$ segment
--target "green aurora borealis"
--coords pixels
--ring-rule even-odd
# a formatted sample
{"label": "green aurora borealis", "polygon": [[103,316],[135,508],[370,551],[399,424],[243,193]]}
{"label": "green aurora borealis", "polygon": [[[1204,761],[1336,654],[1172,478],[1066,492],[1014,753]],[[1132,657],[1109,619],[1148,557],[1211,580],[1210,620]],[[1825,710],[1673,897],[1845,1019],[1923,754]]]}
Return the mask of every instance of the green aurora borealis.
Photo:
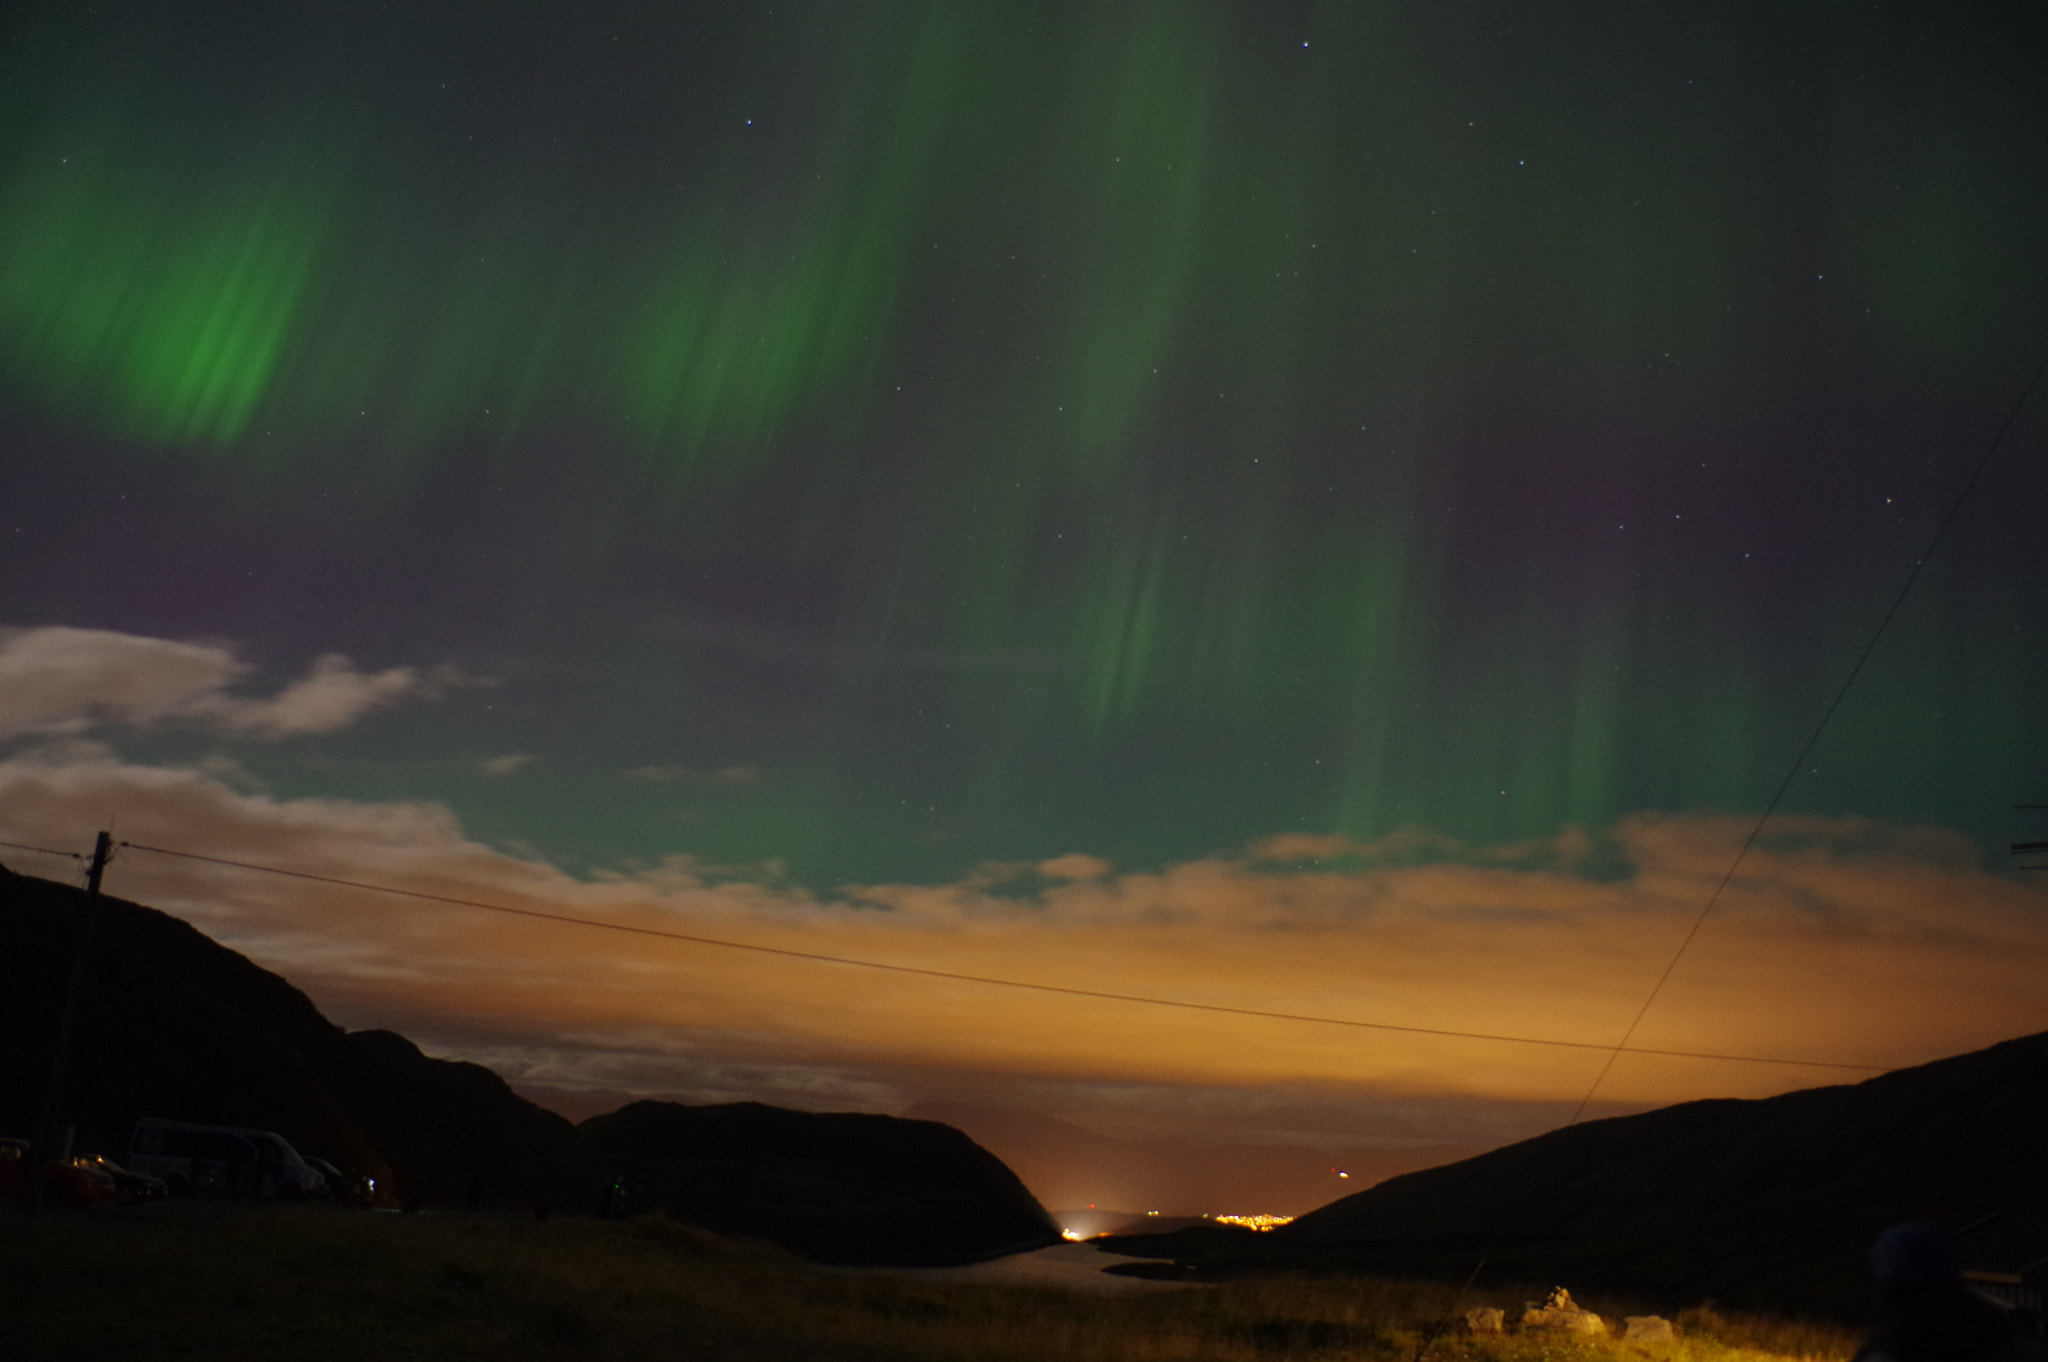
{"label": "green aurora borealis", "polygon": [[[474,829],[579,865],[689,851],[721,864],[781,860],[801,880],[950,876],[979,861],[1086,852],[1145,866],[1291,831],[1377,836],[1408,826],[1494,843],[1652,809],[1760,810],[2043,354],[2048,150],[2040,17],[1943,5],[1433,7],[1367,3],[1033,4],[12,5],[0,39],[0,416],[8,620],[239,639],[283,674],[332,649],[373,665],[448,662],[501,684],[381,720],[315,760],[283,744],[243,758],[281,791],[445,799]],[[2017,834],[2011,805],[2048,799],[2048,570],[2039,546],[2044,407],[2036,397],[1883,643],[1786,805]],[[477,761],[512,751],[535,756],[513,779],[479,780]],[[161,733],[166,760],[205,744]]]}

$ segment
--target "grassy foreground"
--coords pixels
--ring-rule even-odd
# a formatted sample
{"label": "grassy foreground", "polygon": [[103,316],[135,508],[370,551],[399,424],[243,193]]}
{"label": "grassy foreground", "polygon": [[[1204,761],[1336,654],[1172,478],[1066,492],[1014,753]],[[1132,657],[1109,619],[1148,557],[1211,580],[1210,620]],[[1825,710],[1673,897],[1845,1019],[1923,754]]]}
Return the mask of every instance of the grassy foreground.
{"label": "grassy foreground", "polygon": [[[1407,1359],[1453,1293],[1439,1285],[1360,1278],[1282,1279],[1115,1295],[820,1270],[770,1248],[734,1243],[658,1218],[618,1223],[353,1214],[310,1208],[177,1204],[49,1217],[29,1235],[9,1207],[0,1228],[0,1333],[7,1357],[29,1362],[119,1358],[358,1359],[648,1358],[764,1362],[804,1359],[1146,1360]],[[1682,1340],[1655,1348],[1532,1337],[1444,1338],[1430,1351],[1432,1362],[1735,1362],[1775,1356],[1846,1360],[1857,1339],[1836,1327],[1694,1313],[1681,1316]],[[1642,1309],[1591,1295],[1586,1304],[1609,1314]],[[1518,1305],[1519,1294],[1466,1304]]]}

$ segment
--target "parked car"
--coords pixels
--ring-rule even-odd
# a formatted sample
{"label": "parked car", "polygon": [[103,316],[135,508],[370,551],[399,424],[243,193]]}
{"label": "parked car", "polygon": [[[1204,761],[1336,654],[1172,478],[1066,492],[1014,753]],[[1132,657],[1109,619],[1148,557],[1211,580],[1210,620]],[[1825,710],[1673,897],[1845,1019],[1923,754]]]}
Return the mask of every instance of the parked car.
{"label": "parked car", "polygon": [[312,1156],[306,1156],[306,1162],[322,1174],[326,1185],[325,1195],[337,1204],[352,1206],[368,1206],[373,1202],[375,1191],[375,1179],[367,1175],[347,1172],[327,1160]]}
{"label": "parked car", "polygon": [[[50,1164],[45,1170],[43,1182],[44,1204],[84,1207],[116,1197],[115,1181],[104,1171],[85,1161],[74,1158]],[[24,1198],[29,1190],[30,1145],[26,1139],[0,1139],[0,1196]]]}
{"label": "parked car", "polygon": [[164,1180],[175,1193],[209,1192],[295,1199],[324,1194],[326,1180],[278,1133],[253,1128],[206,1125],[146,1117],[138,1122],[131,1136],[127,1167]]}
{"label": "parked car", "polygon": [[110,1174],[89,1162],[75,1157],[70,1160],[53,1165],[49,1170],[46,1190],[56,1190],[60,1200],[73,1205],[82,1206],[118,1198],[118,1187]]}
{"label": "parked car", "polygon": [[101,1155],[86,1154],[77,1156],[75,1161],[97,1168],[109,1176],[114,1184],[116,1201],[123,1205],[140,1205],[168,1197],[168,1186],[162,1179],[128,1169]]}

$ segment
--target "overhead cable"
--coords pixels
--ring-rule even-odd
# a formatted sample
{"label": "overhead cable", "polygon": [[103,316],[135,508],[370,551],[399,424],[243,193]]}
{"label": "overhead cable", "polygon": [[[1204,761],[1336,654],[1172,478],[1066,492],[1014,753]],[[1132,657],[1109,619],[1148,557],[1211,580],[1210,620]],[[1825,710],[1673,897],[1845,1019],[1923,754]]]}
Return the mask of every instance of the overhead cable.
{"label": "overhead cable", "polygon": [[[123,841],[120,845],[140,851],[344,887],[614,932],[821,963],[1052,994],[1272,1020],[1339,1026],[1418,1035],[1605,1052],[1615,1047],[1599,1043],[1429,1027],[1284,1012],[1123,993],[972,974],[711,937],[410,890]],[[1628,1047],[1628,1053],[1650,1056],[1882,1073],[1891,1071],[1881,1066],[1814,1060]]]}
{"label": "overhead cable", "polygon": [[[2044,358],[2020,393],[1963,484],[1820,717],[1716,885],[1618,1041],[1610,1053],[1562,1130],[1578,1124],[1621,1054],[1633,1051],[1626,1042],[1634,1035],[1788,791],[1908,597],[1926,565],[1946,535],[2048,368],[2048,358]],[[1497,1224],[1485,1248],[1442,1318],[1425,1331],[1411,1362],[1421,1362],[1448,1327],[1499,1243],[1503,1225],[1527,1203],[1534,1181],[1525,1183],[1509,1217]]]}
{"label": "overhead cable", "polygon": [[81,862],[87,858],[79,853],[52,849],[0,840],[0,848],[4,848],[31,852],[55,857],[66,858]]}

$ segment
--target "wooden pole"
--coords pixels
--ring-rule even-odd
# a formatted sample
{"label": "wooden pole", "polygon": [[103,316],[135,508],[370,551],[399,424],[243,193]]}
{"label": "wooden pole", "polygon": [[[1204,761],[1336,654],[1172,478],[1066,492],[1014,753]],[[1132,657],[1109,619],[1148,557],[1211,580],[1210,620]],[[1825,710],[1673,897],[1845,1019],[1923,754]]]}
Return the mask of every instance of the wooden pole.
{"label": "wooden pole", "polygon": [[97,926],[102,879],[112,851],[111,832],[100,831],[88,871],[84,915],[66,989],[43,1107],[25,1172],[29,1180],[26,1201],[26,1218],[32,1227],[41,1210],[48,1173],[56,1158],[68,1153],[55,1150],[58,1112],[61,1106],[72,1037]]}

